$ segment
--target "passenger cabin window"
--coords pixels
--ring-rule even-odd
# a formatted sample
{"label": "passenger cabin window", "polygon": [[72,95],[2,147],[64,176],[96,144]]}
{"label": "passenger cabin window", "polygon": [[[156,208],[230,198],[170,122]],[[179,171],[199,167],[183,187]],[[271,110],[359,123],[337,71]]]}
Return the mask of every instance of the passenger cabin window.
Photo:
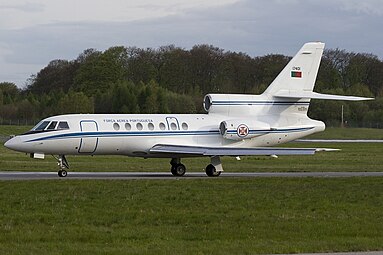
{"label": "passenger cabin window", "polygon": [[159,124],[159,128],[162,130],[165,130],[166,128],[165,124],[162,122]]}
{"label": "passenger cabin window", "polygon": [[171,123],[171,125],[170,125],[172,130],[176,130],[177,129],[177,125],[175,123]]}
{"label": "passenger cabin window", "polygon": [[183,124],[182,122],[182,129],[184,130],[188,130],[188,124],[184,122]]}
{"label": "passenger cabin window", "polygon": [[114,123],[113,126],[114,130],[118,131],[120,129],[120,125],[118,123]]}
{"label": "passenger cabin window", "polygon": [[148,129],[150,130],[154,130],[154,126],[153,123],[148,123]]}

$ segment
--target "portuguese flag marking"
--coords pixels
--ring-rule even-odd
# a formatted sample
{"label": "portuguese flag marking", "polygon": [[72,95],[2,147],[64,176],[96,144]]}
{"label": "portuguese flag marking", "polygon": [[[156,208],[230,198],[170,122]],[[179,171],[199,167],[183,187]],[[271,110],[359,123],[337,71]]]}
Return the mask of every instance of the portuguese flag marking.
{"label": "portuguese flag marking", "polygon": [[291,77],[298,78],[302,78],[302,72],[300,71],[291,71]]}

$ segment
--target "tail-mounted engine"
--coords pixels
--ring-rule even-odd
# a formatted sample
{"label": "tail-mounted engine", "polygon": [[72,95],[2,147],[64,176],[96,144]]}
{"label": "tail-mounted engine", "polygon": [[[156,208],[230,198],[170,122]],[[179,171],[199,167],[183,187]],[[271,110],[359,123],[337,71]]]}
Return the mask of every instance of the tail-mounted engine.
{"label": "tail-mounted engine", "polygon": [[205,110],[209,113],[226,115],[227,116],[245,116],[252,113],[253,106],[258,104],[257,96],[255,95],[228,94],[207,94],[204,99],[203,105]]}
{"label": "tail-mounted engine", "polygon": [[250,139],[254,137],[269,133],[271,129],[269,124],[257,121],[242,120],[240,119],[235,119],[233,120],[221,121],[219,129],[220,129],[220,133],[225,139],[236,140]]}

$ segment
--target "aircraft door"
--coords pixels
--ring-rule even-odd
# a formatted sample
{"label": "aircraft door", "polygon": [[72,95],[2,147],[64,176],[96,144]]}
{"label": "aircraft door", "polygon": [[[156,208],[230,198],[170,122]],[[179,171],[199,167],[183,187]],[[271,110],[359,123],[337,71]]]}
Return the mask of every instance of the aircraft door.
{"label": "aircraft door", "polygon": [[177,118],[173,117],[166,117],[167,126],[168,130],[180,130],[180,128],[179,123]]}
{"label": "aircraft door", "polygon": [[80,125],[81,131],[83,134],[81,139],[79,148],[78,152],[81,153],[93,153],[96,151],[98,143],[98,138],[95,133],[98,131],[98,126],[96,122],[92,120],[82,120],[84,121],[80,121]]}

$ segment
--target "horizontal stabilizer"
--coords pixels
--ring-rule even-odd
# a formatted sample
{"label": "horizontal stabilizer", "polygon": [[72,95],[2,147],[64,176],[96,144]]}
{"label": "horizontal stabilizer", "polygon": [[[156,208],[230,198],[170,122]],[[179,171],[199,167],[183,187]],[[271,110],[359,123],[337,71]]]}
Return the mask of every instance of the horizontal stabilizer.
{"label": "horizontal stabilizer", "polygon": [[171,145],[164,145],[161,144],[153,146],[150,150],[150,153],[156,153],[177,155],[202,156],[239,156],[262,155],[266,156],[275,155],[309,155],[313,154],[318,150],[315,148],[288,148],[262,147],[248,148],[226,147],[205,147],[193,146]]}
{"label": "horizontal stabilizer", "polygon": [[323,94],[314,92],[306,91],[297,91],[281,90],[274,94],[274,97],[287,98],[291,98],[302,99],[300,98],[307,99],[314,99],[335,100],[356,101],[370,100],[373,100],[374,98],[361,97],[355,96],[347,96],[339,95]]}

